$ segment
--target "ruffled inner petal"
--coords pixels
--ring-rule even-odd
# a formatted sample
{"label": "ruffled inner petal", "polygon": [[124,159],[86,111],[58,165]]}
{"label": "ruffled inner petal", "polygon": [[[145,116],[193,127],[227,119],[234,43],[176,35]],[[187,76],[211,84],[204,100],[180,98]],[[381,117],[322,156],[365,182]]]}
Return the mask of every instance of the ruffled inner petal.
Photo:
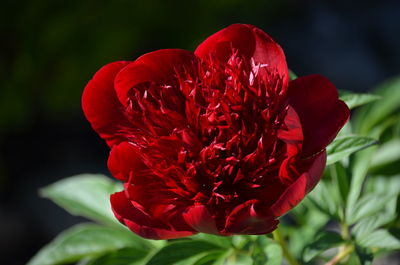
{"label": "ruffled inner petal", "polygon": [[284,86],[286,86],[288,82],[288,70],[284,53],[281,47],[269,36],[263,31],[251,25],[241,24],[234,24],[210,36],[198,46],[195,52],[196,56],[203,59],[207,59],[211,56],[213,58],[217,58],[223,62],[228,61],[233,52],[237,50],[239,56],[243,56],[249,62],[253,60],[255,64],[259,64],[267,66],[271,71],[275,71],[282,77]]}

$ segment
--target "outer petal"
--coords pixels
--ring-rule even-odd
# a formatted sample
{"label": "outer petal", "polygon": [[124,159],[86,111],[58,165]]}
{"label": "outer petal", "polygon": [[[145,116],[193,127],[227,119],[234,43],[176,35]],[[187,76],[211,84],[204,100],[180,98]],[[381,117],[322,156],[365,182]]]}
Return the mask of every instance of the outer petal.
{"label": "outer petal", "polygon": [[250,200],[236,207],[230,214],[227,218],[225,228],[223,232],[227,234],[266,234],[271,232],[276,229],[277,225],[280,222],[273,217],[275,216],[262,216],[257,213],[255,209],[256,200]]}
{"label": "outer petal", "polygon": [[292,107],[288,106],[287,113],[283,122],[282,127],[278,131],[278,138],[286,143],[288,156],[291,157],[297,154],[301,148],[304,139],[301,122],[299,116],[296,112]]}
{"label": "outer petal", "polygon": [[131,143],[127,142],[123,142],[113,146],[108,159],[108,167],[112,175],[116,178],[123,181],[128,181],[130,175],[135,173],[144,168],[144,164],[142,163],[141,158],[137,150]]}
{"label": "outer petal", "polygon": [[113,211],[116,217],[121,223],[125,225],[131,230],[137,234],[143,237],[151,239],[170,239],[189,236],[197,233],[193,231],[177,231],[166,224],[147,215],[133,206],[131,202],[127,199],[124,192],[118,192],[111,195],[110,197]]}
{"label": "outer petal", "polygon": [[215,221],[211,214],[205,205],[197,205],[189,208],[186,213],[182,214],[186,222],[197,231],[200,232],[212,234],[219,234]]}
{"label": "outer petal", "polygon": [[170,84],[175,82],[174,78],[176,75],[176,70],[183,68],[186,70],[191,70],[196,61],[196,58],[192,52],[178,49],[164,49],[142,55],[135,61],[118,74],[115,80],[115,85],[118,97],[123,106],[128,104],[128,93],[131,88],[141,83],[152,82],[159,84]]}
{"label": "outer petal", "polygon": [[232,48],[237,49],[240,54],[249,60],[253,58],[256,64],[267,64],[272,69],[276,69],[277,71],[283,79],[285,86],[288,81],[288,70],[284,53],[281,47],[269,36],[263,31],[251,25],[241,24],[234,24],[212,35],[196,48],[195,55],[201,58],[206,58],[212,54],[223,61],[227,61],[232,53]]}
{"label": "outer petal", "polygon": [[294,182],[290,185],[275,203],[271,206],[271,210],[275,217],[279,217],[291,209],[299,203],[303,199],[306,194],[312,190],[319,181],[325,167],[326,161],[326,152],[324,151],[312,158],[311,157],[308,161],[304,161],[305,164],[301,167],[308,167],[308,170],[304,173]]}
{"label": "outer petal", "polygon": [[304,138],[302,156],[307,157],[323,150],[335,137],[339,131],[349,119],[350,112],[347,106],[343,101],[339,100],[337,90],[331,82],[322,76],[318,75],[311,75],[302,77],[290,82],[288,93],[289,103],[296,111],[300,118],[303,130]]}
{"label": "outer petal", "polygon": [[121,127],[129,126],[129,124],[123,113],[123,107],[118,100],[114,88],[114,79],[119,71],[130,63],[126,61],[120,61],[118,62],[111,63],[101,68],[88,83],[84,90],[82,98],[82,107],[85,115],[89,122],[91,123],[92,127],[107,143],[110,146],[121,141],[122,137],[119,134]]}

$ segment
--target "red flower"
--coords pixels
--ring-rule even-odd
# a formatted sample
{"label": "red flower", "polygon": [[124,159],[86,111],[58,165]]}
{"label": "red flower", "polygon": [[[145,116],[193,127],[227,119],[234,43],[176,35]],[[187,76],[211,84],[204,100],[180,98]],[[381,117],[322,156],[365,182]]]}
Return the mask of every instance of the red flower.
{"label": "red flower", "polygon": [[277,218],[295,206],[318,182],[325,166],[326,156],[325,149],[349,118],[349,109],[338,97],[335,87],[324,77],[316,75],[301,77],[289,83],[288,69],[283,51],[267,34],[254,26],[237,24],[228,27],[216,33],[203,42],[194,53],[176,49],[160,50],[146,54],[132,62],[121,61],[109,64],[100,69],[86,87],[82,99],[84,113],[93,127],[111,148],[108,165],[113,176],[125,183],[124,190],[111,195],[111,204],[116,217],[133,231],[143,237],[154,239],[167,239],[187,236],[200,232],[223,235],[242,234],[263,234],[272,232],[278,224]]}

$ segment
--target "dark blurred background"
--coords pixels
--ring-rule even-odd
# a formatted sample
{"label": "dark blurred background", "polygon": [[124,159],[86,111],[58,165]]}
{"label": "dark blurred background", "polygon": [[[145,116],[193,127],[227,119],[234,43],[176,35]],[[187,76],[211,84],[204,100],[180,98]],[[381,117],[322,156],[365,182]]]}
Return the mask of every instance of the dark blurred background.
{"label": "dark blurred background", "polygon": [[224,0],[180,1],[152,0],[139,1],[117,0],[112,1],[52,0],[1,0],[0,16],[1,23],[0,60],[0,253],[1,264],[24,264],[42,246],[62,230],[81,220],[68,214],[49,201],[39,198],[37,191],[41,187],[68,176],[86,172],[106,172],[107,147],[90,128],[81,111],[80,100],[83,88],[97,69],[111,61],[133,59],[146,52],[164,48],[179,48],[192,50],[207,36],[233,23],[247,23],[256,25],[270,34],[285,50],[289,67],[299,75],[318,73],[325,75],[341,89],[367,91],[382,81],[400,73],[400,0],[362,1],[338,1],[286,0],[276,1],[260,0],[256,1]]}

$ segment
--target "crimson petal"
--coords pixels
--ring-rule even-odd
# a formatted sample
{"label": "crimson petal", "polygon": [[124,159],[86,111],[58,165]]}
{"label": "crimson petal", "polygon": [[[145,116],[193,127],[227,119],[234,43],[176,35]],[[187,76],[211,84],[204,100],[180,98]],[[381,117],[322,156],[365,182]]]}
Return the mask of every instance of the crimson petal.
{"label": "crimson petal", "polygon": [[284,53],[281,47],[268,35],[263,31],[251,25],[241,24],[235,24],[223,29],[212,35],[199,45],[195,51],[195,55],[206,60],[210,55],[214,55],[219,59],[225,62],[228,60],[232,53],[232,48],[238,50],[239,54],[243,56],[250,61],[252,57],[256,64],[265,64],[272,69],[276,70],[283,79],[283,84],[285,88],[288,81],[288,69]]}
{"label": "crimson petal", "polygon": [[227,234],[264,234],[269,233],[276,229],[277,225],[280,222],[273,217],[275,216],[263,216],[258,214],[255,209],[256,200],[250,200],[236,207],[230,214],[227,218],[225,227],[223,232]]}
{"label": "crimson petal", "polygon": [[110,146],[121,141],[122,137],[119,133],[121,128],[129,126],[129,123],[123,113],[122,106],[118,100],[114,88],[114,79],[119,71],[131,62],[125,61],[120,61],[118,62],[111,63],[103,67],[94,75],[85,88],[82,97],[82,107],[85,115],[92,127],[107,143]]}
{"label": "crimson petal", "polygon": [[338,99],[338,94],[336,89],[332,83],[324,77],[319,75],[310,75],[308,76],[300,77],[295,80],[290,82],[288,93],[289,103],[296,111],[300,118],[303,130],[304,140],[302,153],[303,157],[307,157],[319,152],[325,148],[336,136],[339,131],[349,118],[350,112],[346,104],[342,101]]}
{"label": "crimson petal", "polygon": [[162,49],[164,50],[159,50],[145,54],[140,57],[127,67],[122,70],[117,76],[115,80],[115,85],[118,97],[121,103],[126,106],[128,103],[128,92],[136,85],[147,82],[152,82],[158,84],[168,84],[175,83],[176,70],[184,68],[186,70],[192,69],[196,61],[196,58],[193,53],[185,50],[175,49]]}
{"label": "crimson petal", "polygon": [[189,208],[186,213],[183,214],[184,220],[194,229],[199,232],[207,233],[212,234],[219,234],[219,232],[217,228],[216,223],[214,219],[205,205],[197,205]]}
{"label": "crimson petal", "polygon": [[312,190],[319,181],[325,167],[326,161],[326,151],[324,151],[312,158],[308,159],[308,161],[302,161],[306,164],[310,164],[308,170],[301,175],[296,181],[291,184],[279,198],[271,207],[271,211],[275,217],[279,217],[291,209],[299,203],[304,197],[308,193]]}
{"label": "crimson petal", "polygon": [[128,181],[130,175],[136,172],[145,167],[141,160],[141,158],[137,150],[131,143],[127,142],[123,142],[113,146],[109,156],[108,163],[108,167],[112,175],[116,178],[123,181]]}
{"label": "crimson petal", "polygon": [[125,225],[131,230],[141,236],[145,238],[152,239],[170,239],[184,237],[192,235],[197,232],[191,231],[177,231],[165,224],[160,221],[155,219],[150,216],[145,214],[141,211],[134,207],[130,201],[126,197],[124,191],[112,194],[110,198],[113,211],[116,217],[121,223]]}

